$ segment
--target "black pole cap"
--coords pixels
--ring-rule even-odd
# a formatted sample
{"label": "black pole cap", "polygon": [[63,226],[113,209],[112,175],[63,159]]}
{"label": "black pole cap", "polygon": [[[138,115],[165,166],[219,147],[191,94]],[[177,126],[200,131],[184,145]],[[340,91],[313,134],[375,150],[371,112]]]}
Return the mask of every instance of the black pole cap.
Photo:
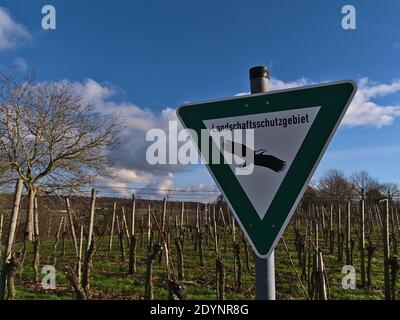
{"label": "black pole cap", "polygon": [[269,71],[267,67],[263,66],[257,66],[252,68],[251,68],[249,72],[250,74],[250,80],[257,78],[270,78],[269,73]]}

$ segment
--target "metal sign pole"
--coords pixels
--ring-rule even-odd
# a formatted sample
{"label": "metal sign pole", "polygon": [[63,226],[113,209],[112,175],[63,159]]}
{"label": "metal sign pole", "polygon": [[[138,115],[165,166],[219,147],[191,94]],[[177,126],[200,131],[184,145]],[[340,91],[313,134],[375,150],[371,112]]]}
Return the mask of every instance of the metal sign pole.
{"label": "metal sign pole", "polygon": [[[257,256],[255,258],[256,289],[256,300],[276,300],[275,283],[275,271],[274,250],[271,255],[267,258],[261,258]],[[267,68],[262,66],[258,66],[250,69],[250,73],[251,93],[260,93],[269,91],[269,72]]]}

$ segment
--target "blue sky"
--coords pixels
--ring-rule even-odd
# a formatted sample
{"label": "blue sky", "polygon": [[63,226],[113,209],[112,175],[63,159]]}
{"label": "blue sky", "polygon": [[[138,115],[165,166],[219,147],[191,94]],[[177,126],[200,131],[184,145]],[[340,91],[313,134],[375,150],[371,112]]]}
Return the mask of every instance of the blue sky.
{"label": "blue sky", "polygon": [[[0,21],[0,60],[2,64],[16,63],[21,67],[36,70],[38,81],[66,79],[82,90],[105,108],[118,106],[125,110],[135,107],[131,116],[133,125],[140,120],[161,126],[171,115],[176,106],[184,102],[226,97],[249,90],[248,69],[255,65],[268,65],[277,85],[316,83],[331,80],[350,79],[362,81],[362,94],[347,121],[338,131],[316,174],[316,179],[328,168],[338,168],[349,174],[356,170],[367,170],[381,181],[400,182],[399,158],[400,150],[400,26],[399,18],[400,2],[396,0],[372,1],[285,0],[277,1],[163,1],[91,0],[77,1],[1,0],[0,8],[15,24],[6,25]],[[203,167],[172,169],[160,169],[145,167],[138,158],[130,164],[128,160],[121,163],[121,167],[131,178],[120,177],[114,182],[121,185],[144,185],[186,188],[196,188],[195,184],[212,185],[211,179]],[[41,27],[41,7],[47,4],[55,5],[57,12],[57,29],[45,31]],[[341,26],[341,8],[347,4],[354,5],[357,13],[357,30],[343,30]],[[142,150],[139,142],[130,149]],[[8,36],[1,33],[1,27],[8,29]]]}

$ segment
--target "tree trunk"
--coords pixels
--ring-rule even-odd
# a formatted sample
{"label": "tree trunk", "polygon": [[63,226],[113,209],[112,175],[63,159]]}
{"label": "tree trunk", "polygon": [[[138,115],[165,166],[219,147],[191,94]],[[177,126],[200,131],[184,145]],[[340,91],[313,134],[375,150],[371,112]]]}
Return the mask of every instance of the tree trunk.
{"label": "tree trunk", "polygon": [[34,207],[35,191],[33,187],[29,185],[28,190],[28,209],[26,219],[25,229],[24,238],[25,241],[32,241],[33,239],[34,218]]}
{"label": "tree trunk", "polygon": [[[34,229],[35,211],[34,213],[35,207],[34,209],[35,203],[35,197],[36,193],[35,188],[31,185],[27,185],[26,187],[28,190],[28,205],[26,219],[24,235],[24,244],[21,257],[19,263],[23,267],[27,251],[29,244],[29,242],[34,242]],[[38,248],[38,246],[36,243],[36,247]],[[33,256],[35,256],[35,253],[33,253]],[[35,245],[32,243],[33,247]],[[33,266],[33,261],[32,264]]]}
{"label": "tree trunk", "polygon": [[225,298],[225,287],[226,277],[225,268],[224,264],[222,260],[219,256],[217,256],[216,261],[216,277],[217,295],[217,299],[220,300],[224,300]]}
{"label": "tree trunk", "polygon": [[172,300],[185,300],[187,299],[187,295],[184,287],[174,278],[168,280],[169,295],[169,299]]}
{"label": "tree trunk", "polygon": [[154,299],[152,278],[153,278],[152,272],[153,264],[155,260],[159,254],[161,252],[162,248],[159,244],[157,244],[153,246],[153,250],[151,254],[150,253],[147,262],[146,280],[145,289],[145,300],[152,300]]}
{"label": "tree trunk", "polygon": [[33,248],[33,259],[34,281],[39,283],[40,279],[40,274],[39,270],[40,260],[40,242],[39,223],[39,219],[38,204],[36,196],[34,199],[34,217]]}
{"label": "tree trunk", "polygon": [[242,266],[240,252],[240,244],[238,243],[234,243],[234,251],[237,263],[237,268],[235,272],[235,276],[237,288],[240,289],[242,286],[242,279],[241,281],[242,275]]}
{"label": "tree trunk", "polygon": [[370,244],[366,247],[367,254],[368,252],[367,263],[366,273],[367,279],[367,286],[370,290],[372,286],[372,276],[371,272],[372,268],[372,261],[373,255],[375,251],[375,247]]}
{"label": "tree trunk", "polygon": [[128,270],[129,275],[132,275],[136,273],[136,256],[137,240],[138,240],[136,235],[132,235],[131,238],[129,246],[130,251],[129,252],[129,272]]}
{"label": "tree trunk", "polygon": [[178,280],[181,281],[184,279],[184,266],[183,255],[182,246],[183,238],[184,237],[180,236],[175,239],[175,243],[177,251],[177,260],[178,276]]}
{"label": "tree trunk", "polygon": [[0,300],[5,300],[5,295],[7,280],[7,271],[9,263],[13,253],[13,250],[15,235],[19,213],[22,191],[23,187],[23,183],[22,179],[18,179],[16,184],[14,197],[13,204],[13,209],[11,214],[11,218],[9,223],[7,243],[4,258],[2,263],[2,267],[0,281]]}
{"label": "tree trunk", "polygon": [[82,266],[82,281],[81,281],[83,289],[84,289],[86,293],[89,288],[90,280],[90,274],[92,267],[92,261],[96,252],[96,248],[95,243],[92,239],[89,249],[86,251]]}
{"label": "tree trunk", "polygon": [[[125,252],[124,239],[124,235],[122,225],[123,224],[122,219],[120,224],[119,220],[117,216],[117,225],[119,244],[119,248],[121,256],[121,263],[122,265],[125,264]],[[121,223],[121,227],[120,225]]]}
{"label": "tree trunk", "polygon": [[20,257],[21,257],[20,253],[15,253],[11,258],[9,264],[8,264],[6,269],[7,283],[8,294],[7,295],[7,300],[14,300],[15,298],[16,293],[15,286],[15,277],[20,264]]}
{"label": "tree trunk", "polygon": [[390,262],[391,280],[391,300],[396,300],[396,288],[397,278],[397,274],[400,268],[398,258],[395,256],[394,256],[390,258]]}
{"label": "tree trunk", "polygon": [[204,252],[203,249],[203,232],[200,230],[199,229],[198,236],[198,240],[199,252],[200,266],[203,267],[205,266]]}
{"label": "tree trunk", "polygon": [[76,269],[74,267],[68,266],[66,270],[66,275],[74,289],[75,293],[76,296],[78,300],[88,300],[87,295],[85,291],[81,285],[78,278]]}
{"label": "tree trunk", "polygon": [[245,237],[243,235],[242,239],[243,247],[244,245],[245,261],[246,271],[249,272],[250,272],[250,268],[249,255],[247,241]]}

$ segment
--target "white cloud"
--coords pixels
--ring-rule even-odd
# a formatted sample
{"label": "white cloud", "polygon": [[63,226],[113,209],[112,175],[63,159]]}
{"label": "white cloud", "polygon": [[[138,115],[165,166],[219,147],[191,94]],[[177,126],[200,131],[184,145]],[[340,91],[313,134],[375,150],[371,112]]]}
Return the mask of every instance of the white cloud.
{"label": "white cloud", "polygon": [[126,183],[115,181],[111,179],[105,178],[101,178],[99,182],[103,184],[106,187],[105,191],[104,189],[99,189],[102,190],[106,194],[118,195],[122,197],[129,197],[132,195],[132,191],[130,191],[129,185]]}
{"label": "white cloud", "polygon": [[13,20],[7,9],[0,7],[0,50],[12,49],[20,45],[26,41],[30,41],[32,38],[28,31],[23,25],[18,23]]}
{"label": "white cloud", "polygon": [[[308,79],[303,78],[293,81],[285,82],[279,79],[273,78],[271,78],[269,82],[269,87],[270,91],[281,90],[299,87],[312,84],[307,80]],[[250,92],[242,92],[235,94],[235,96],[241,96],[250,94]]]}
{"label": "white cloud", "polygon": [[[102,178],[101,183],[117,190],[121,195],[129,194],[134,186],[158,189],[173,189],[175,173],[189,171],[191,167],[180,165],[164,165],[152,166],[146,162],[146,151],[149,144],[145,139],[146,134],[149,129],[158,128],[168,131],[169,120],[177,120],[175,109],[167,107],[159,112],[146,108],[140,107],[130,102],[115,102],[115,96],[122,91],[110,84],[97,82],[91,78],[84,81],[71,83],[77,92],[88,102],[92,104],[102,113],[119,113],[125,121],[125,126],[120,150],[114,152],[112,156],[115,162],[115,172],[112,177]],[[359,90],[342,123],[347,126],[353,126],[370,125],[378,128],[392,123],[396,117],[400,117],[400,106],[382,106],[371,100],[395,93],[400,92],[400,81],[394,81],[388,84],[378,84],[370,82],[367,78],[363,78],[359,81]],[[295,81],[287,82],[277,79],[271,79],[270,85],[272,91],[313,84],[309,81],[303,78]],[[211,192],[214,187],[199,184],[187,187],[187,191]]]}
{"label": "white cloud", "polygon": [[173,174],[177,172],[188,171],[187,167],[180,165],[159,165],[153,166],[147,163],[146,158],[146,151],[148,146],[151,142],[145,140],[147,131],[154,128],[159,128],[168,133],[169,120],[177,120],[175,109],[167,107],[159,112],[155,112],[147,108],[142,108],[130,102],[116,102],[111,99],[122,91],[110,84],[102,84],[90,78],[82,82],[73,82],[63,81],[71,84],[75,90],[77,94],[81,95],[86,101],[91,104],[100,112],[106,114],[114,113],[119,115],[124,121],[124,127],[122,131],[121,149],[113,151],[112,157],[114,161],[114,174],[110,177],[102,178],[99,184],[105,184],[111,188],[115,188],[117,192],[123,195],[127,192],[124,188],[135,186],[158,189],[170,189],[173,185]]}
{"label": "white cloud", "polygon": [[400,92],[400,80],[396,80],[389,84],[381,84],[371,83],[368,78],[361,78],[358,82],[358,91],[343,120],[343,125],[352,126],[361,126],[366,125],[378,128],[389,125],[391,125],[396,118],[400,117],[400,105],[395,105],[393,106],[380,104],[373,100],[392,94]]}
{"label": "white cloud", "polygon": [[159,189],[158,192],[160,194],[166,194],[169,192],[166,190],[170,190],[173,188],[174,184],[173,180],[173,176],[174,175],[170,174],[168,176],[162,179],[161,179],[154,184],[147,185],[149,186],[147,187],[152,187],[152,185],[155,189]]}
{"label": "white cloud", "polygon": [[[77,82],[73,82],[72,84],[74,88],[76,93],[80,95],[87,102],[96,105],[100,103],[101,104],[116,93],[118,89],[109,84],[101,84],[90,78],[86,78],[83,83]],[[69,81],[65,80],[65,82],[70,83]]]}
{"label": "white cloud", "polygon": [[115,180],[121,181],[125,183],[140,184],[147,183],[151,177],[151,175],[147,173],[144,173],[129,169],[115,169],[115,170],[112,176]]}
{"label": "white cloud", "polygon": [[273,78],[272,77],[269,84],[270,86],[270,90],[281,90],[298,87],[309,85],[311,84],[311,82],[304,78],[299,79],[294,81],[285,82],[279,79]]}
{"label": "white cloud", "polygon": [[[351,127],[360,126],[372,126],[378,128],[389,125],[391,125],[396,118],[400,117],[400,105],[385,105],[379,104],[376,100],[383,97],[400,92],[400,80],[395,80],[390,83],[373,83],[367,78],[362,78],[358,80],[358,90],[343,120],[342,125]],[[280,90],[304,86],[314,84],[314,83],[304,78],[293,81],[286,82],[275,78],[270,79],[270,90]],[[238,96],[249,94],[249,92],[235,94]]]}

